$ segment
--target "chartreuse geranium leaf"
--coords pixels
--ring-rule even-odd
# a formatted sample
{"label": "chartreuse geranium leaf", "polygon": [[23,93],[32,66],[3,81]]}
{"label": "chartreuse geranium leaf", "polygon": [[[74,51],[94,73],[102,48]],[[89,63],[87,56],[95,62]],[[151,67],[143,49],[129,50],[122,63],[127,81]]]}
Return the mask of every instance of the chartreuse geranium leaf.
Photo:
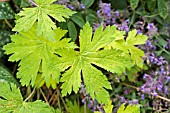
{"label": "chartreuse geranium leaf", "polygon": [[55,113],[61,113],[63,112],[59,109],[56,109]]}
{"label": "chartreuse geranium leaf", "polygon": [[61,40],[61,39],[65,34],[67,32],[66,30],[62,30],[59,28],[58,28],[53,32],[57,35],[56,36],[55,38],[56,42],[53,42],[46,39],[42,36],[37,36],[36,33],[36,25],[32,25],[34,26],[28,31],[24,32],[23,31],[18,34],[14,35],[11,36],[11,38],[12,42],[4,46],[3,49],[4,49],[6,54],[13,54],[9,57],[9,61],[19,61],[20,59],[19,67],[17,75],[18,78],[22,78],[20,80],[22,84],[28,86],[30,83],[31,81],[31,85],[34,86],[38,71],[40,71],[42,74],[43,79],[44,77],[45,82],[49,83],[51,78],[56,81],[59,82],[59,79],[60,71],[52,70],[54,69],[48,67],[50,61],[50,57],[54,54],[54,49],[66,47],[64,48],[72,48],[77,47],[73,44],[75,43],[67,43],[71,40],[69,38],[65,38]]}
{"label": "chartreuse geranium leaf", "polygon": [[113,105],[112,106],[112,101],[110,100],[108,104],[104,106],[104,109],[105,113],[112,113]]}
{"label": "chartreuse geranium leaf", "polygon": [[[87,107],[86,109],[82,106],[79,105],[76,101],[76,100],[73,102],[72,102],[68,100],[66,100],[67,111],[69,111],[69,113],[87,113],[91,113],[89,109]],[[86,111],[87,112],[85,112],[85,111]]]}
{"label": "chartreuse geranium leaf", "polygon": [[82,77],[86,87],[87,92],[91,95],[91,96],[94,100],[96,98],[99,102],[103,103],[108,104],[109,100],[109,94],[106,89],[111,89],[111,86],[106,77],[97,67],[100,67],[108,71],[115,73],[123,73],[126,68],[131,66],[132,64],[130,60],[130,56],[122,54],[123,53],[121,50],[117,50],[113,49],[107,50],[101,49],[105,46],[114,40],[115,38],[113,34],[115,32],[116,28],[115,26],[109,26],[104,29],[106,30],[103,30],[103,26],[101,26],[95,31],[93,38],[92,35],[92,29],[89,24],[90,23],[86,23],[82,30],[80,32],[80,46],[79,51],[78,51],[71,49],[57,49],[55,53],[62,57],[60,57],[52,58],[52,67],[62,67],[68,70],[62,75],[61,82],[63,82],[62,87],[62,95],[65,96],[73,91],[74,91],[76,94],[79,89],[82,81],[81,79]]}
{"label": "chartreuse geranium leaf", "polygon": [[16,25],[13,30],[14,31],[19,31],[17,32],[24,31],[28,31],[33,25],[37,20],[38,22],[37,26],[36,28],[38,37],[39,36],[44,35],[45,37],[46,38],[47,38],[54,41],[55,34],[53,30],[54,29],[56,29],[56,27],[55,23],[51,20],[49,16],[53,17],[55,19],[60,22],[64,22],[66,20],[63,18],[69,18],[69,16],[73,15],[75,12],[69,9],[62,5],[54,4],[50,4],[57,0],[33,0],[36,2],[37,6],[38,7],[30,8],[24,8],[22,9],[24,10],[17,14],[22,17],[17,20],[16,21]]}
{"label": "chartreuse geranium leaf", "polygon": [[13,84],[11,84],[11,86],[6,82],[2,83],[4,82],[0,82],[0,88],[1,86],[0,91],[0,98],[1,96],[0,101],[0,112],[2,113],[6,112],[4,113],[9,113],[9,112],[14,110],[16,109],[18,105],[22,104],[23,100],[22,96],[18,88]]}
{"label": "chartreuse geranium leaf", "polygon": [[122,104],[118,110],[117,113],[140,113],[140,105],[129,105],[125,107],[125,104]]}
{"label": "chartreuse geranium leaf", "polygon": [[0,83],[0,98],[1,96],[0,101],[0,112],[3,113],[55,113],[53,108],[49,107],[49,105],[39,100],[38,100],[34,102],[24,102],[21,94],[19,88],[18,88],[13,84],[10,85],[6,82],[2,83],[1,81]]}
{"label": "chartreuse geranium leaf", "polygon": [[133,61],[133,63],[142,68],[143,66],[143,61],[141,57],[145,56],[144,55],[144,52],[136,47],[136,45],[138,45],[145,44],[145,43],[148,38],[147,36],[141,34],[137,34],[137,31],[135,30],[133,30],[129,32],[128,35],[127,39],[126,40],[122,39],[118,38],[120,39],[115,39],[114,42],[113,42],[106,47],[107,50],[108,47],[112,47],[116,49],[119,49],[125,52],[126,53],[130,53],[132,61]]}

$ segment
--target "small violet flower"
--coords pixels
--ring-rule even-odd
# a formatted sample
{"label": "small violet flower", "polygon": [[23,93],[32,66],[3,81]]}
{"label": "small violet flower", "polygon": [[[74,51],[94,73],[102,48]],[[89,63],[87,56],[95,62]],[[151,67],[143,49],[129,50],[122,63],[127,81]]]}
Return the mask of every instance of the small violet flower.
{"label": "small violet flower", "polygon": [[80,7],[83,9],[85,9],[85,5],[84,4],[80,4]]}

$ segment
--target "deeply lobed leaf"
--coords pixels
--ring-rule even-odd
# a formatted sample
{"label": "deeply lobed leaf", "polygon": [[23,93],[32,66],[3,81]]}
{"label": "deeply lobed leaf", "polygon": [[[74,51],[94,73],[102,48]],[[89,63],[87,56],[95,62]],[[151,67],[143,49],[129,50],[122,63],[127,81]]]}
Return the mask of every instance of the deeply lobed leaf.
{"label": "deeply lobed leaf", "polygon": [[50,4],[56,0],[35,0],[36,4],[37,2],[37,7],[31,8],[24,8],[22,9],[24,10],[17,14],[22,18],[20,18],[17,20],[16,21],[16,25],[13,29],[13,31],[19,31],[17,32],[24,31],[28,31],[33,26],[36,21],[38,21],[38,23],[36,27],[38,37],[39,36],[44,35],[44,37],[50,40],[56,41],[55,40],[55,32],[52,30],[57,28],[56,27],[55,23],[51,20],[49,16],[53,17],[55,19],[60,22],[64,22],[66,20],[63,18],[70,18],[68,17],[72,15],[76,12],[74,12],[62,5],[54,4]]}
{"label": "deeply lobed leaf", "polygon": [[2,83],[1,81],[0,83],[0,98],[1,96],[0,101],[0,112],[3,113],[40,113],[44,112],[49,113],[55,113],[53,108],[49,107],[48,104],[45,103],[39,100],[38,100],[34,102],[24,102],[21,94],[19,88],[18,88],[13,84],[10,85],[6,82]]}
{"label": "deeply lobed leaf", "polygon": [[[78,89],[79,90],[81,82],[84,81],[86,88],[87,91],[91,96],[94,100],[96,98],[99,102],[107,104],[109,100],[109,94],[106,89],[111,89],[111,86],[106,77],[96,66],[98,66],[108,71],[115,73],[122,73],[128,67],[132,66],[131,60],[129,55],[125,55],[121,50],[117,50],[113,49],[107,50],[102,49],[116,38],[113,34],[113,32],[116,32],[116,27],[112,26],[108,26],[104,31],[102,26],[98,28],[94,34],[93,38],[92,35],[92,29],[88,23],[86,23],[80,33],[80,51],[76,51],[72,49],[57,49],[55,53],[62,57],[57,57],[52,59],[53,65],[55,67],[63,67],[63,70],[66,69],[68,70],[63,74],[61,78],[61,82],[63,82],[62,89],[62,95],[64,96],[71,93],[73,88],[74,93],[77,93]],[[83,78],[83,80],[80,79]]]}
{"label": "deeply lobed leaf", "polygon": [[123,51],[127,53],[127,55],[130,54],[131,56],[131,58],[133,62],[133,64],[135,64],[140,67],[142,68],[143,64],[143,62],[142,57],[144,56],[144,52],[138,48],[137,49],[136,45],[140,45],[145,43],[148,38],[147,37],[147,36],[141,34],[137,34],[137,31],[135,30],[133,30],[129,32],[128,35],[127,39],[126,40],[122,39],[119,38],[115,40],[106,47],[106,49],[113,47],[113,48],[122,50]]}
{"label": "deeply lobed leaf", "polygon": [[0,112],[2,113],[6,112],[4,113],[9,113],[11,111],[15,110],[18,106],[19,105],[22,103],[23,99],[21,94],[18,88],[13,84],[11,84],[11,86],[6,82],[2,83],[1,81],[0,83],[0,88],[1,86],[0,91],[0,98],[1,96],[0,101]]}
{"label": "deeply lobed leaf", "polygon": [[112,113],[113,105],[112,106],[112,101],[110,100],[108,104],[104,106],[104,111],[107,113]]}
{"label": "deeply lobed leaf", "polygon": [[126,107],[125,108],[125,104],[122,104],[118,110],[117,113],[140,113],[140,105],[129,105]]}
{"label": "deeply lobed leaf", "polygon": [[54,50],[58,48],[64,48],[62,47],[69,48],[67,47],[72,48],[77,47],[72,43],[67,43],[71,40],[69,38],[60,40],[65,34],[67,31],[59,29],[58,27],[54,32],[56,35],[55,39],[56,41],[57,42],[53,42],[45,39],[44,38],[43,36],[37,36],[36,33],[36,25],[34,25],[29,31],[25,32],[20,32],[19,34],[13,35],[11,37],[12,42],[4,46],[3,49],[4,49],[6,54],[13,54],[9,57],[9,61],[17,61],[21,60],[19,64],[19,67],[17,75],[18,78],[21,78],[21,84],[24,85],[28,86],[30,83],[31,81],[31,85],[34,86],[36,78],[37,78],[37,74],[40,68],[43,70],[41,71],[43,79],[48,83],[49,83],[51,78],[56,81],[59,82],[59,79],[60,71],[53,70],[53,69],[49,67],[50,59],[54,54]]}

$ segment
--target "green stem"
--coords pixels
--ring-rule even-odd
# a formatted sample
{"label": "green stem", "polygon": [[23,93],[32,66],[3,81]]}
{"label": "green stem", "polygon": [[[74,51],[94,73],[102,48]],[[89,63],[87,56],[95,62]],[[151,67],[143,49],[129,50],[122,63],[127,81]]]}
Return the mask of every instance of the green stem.
{"label": "green stem", "polygon": [[37,100],[41,99],[40,98],[40,91],[41,90],[37,89]]}
{"label": "green stem", "polygon": [[134,22],[135,16],[135,11],[134,9],[133,14],[130,21],[129,28],[129,30],[131,26]]}
{"label": "green stem", "polygon": [[57,92],[57,88],[51,97],[49,101],[50,104],[51,102],[52,101],[54,97]]}
{"label": "green stem", "polygon": [[60,100],[59,93],[57,93],[58,101],[58,105],[59,109],[61,109]]}
{"label": "green stem", "polygon": [[48,103],[48,101],[44,93],[40,87],[40,91],[45,101]]}
{"label": "green stem", "polygon": [[158,44],[156,45],[161,48],[163,51],[169,55],[170,55],[170,52],[169,52]]}
{"label": "green stem", "polygon": [[30,94],[24,101],[25,102],[30,99],[35,92],[35,87],[32,92]]}
{"label": "green stem", "polygon": [[66,104],[60,93],[59,89],[57,87],[57,92],[62,101],[64,106],[66,110],[67,112],[68,110]]}
{"label": "green stem", "polygon": [[84,113],[86,113],[86,101],[84,104]]}
{"label": "green stem", "polygon": [[13,28],[11,24],[9,23],[7,19],[4,19],[5,23],[12,29]]}

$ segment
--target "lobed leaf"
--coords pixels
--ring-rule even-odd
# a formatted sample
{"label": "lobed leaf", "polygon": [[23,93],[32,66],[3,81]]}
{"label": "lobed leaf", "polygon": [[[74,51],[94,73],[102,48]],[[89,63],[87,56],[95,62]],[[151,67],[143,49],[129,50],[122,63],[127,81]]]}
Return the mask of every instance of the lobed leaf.
{"label": "lobed leaf", "polygon": [[15,110],[18,106],[18,105],[22,104],[23,100],[22,96],[19,89],[13,84],[11,84],[11,86],[6,82],[2,83],[4,82],[0,82],[0,88],[1,86],[0,91],[0,98],[1,96],[0,101],[0,112],[3,113],[9,113],[11,111]]}
{"label": "lobed leaf", "polygon": [[49,105],[39,100],[38,100],[34,102],[24,102],[21,94],[19,88],[18,88],[13,84],[10,85],[6,82],[2,83],[1,81],[0,84],[0,98],[1,96],[0,101],[0,112],[3,113],[40,113],[44,112],[49,113],[55,113],[53,108],[49,107]]}
{"label": "lobed leaf", "polygon": [[60,72],[55,71],[51,68],[49,67],[50,57],[52,57],[54,54],[54,50],[58,48],[64,48],[62,47],[71,48],[77,47],[72,43],[67,43],[71,40],[69,38],[60,40],[65,34],[67,32],[66,30],[62,30],[59,28],[58,28],[53,32],[57,35],[56,36],[55,38],[56,42],[54,42],[44,39],[44,37],[42,36],[37,36],[36,33],[36,25],[34,25],[29,31],[25,32],[20,32],[19,34],[13,35],[11,37],[12,42],[4,46],[3,49],[4,49],[6,54],[13,54],[9,57],[9,61],[19,61],[20,59],[19,67],[17,75],[18,78],[22,78],[20,80],[22,85],[24,85],[28,86],[30,83],[31,81],[31,85],[34,86],[36,78],[37,78],[37,74],[40,68],[42,69],[42,76],[47,83],[50,81],[51,75],[53,79],[54,80],[58,82],[59,82],[59,78]]}
{"label": "lobed leaf", "polygon": [[72,49],[66,48],[68,49],[62,48],[64,49],[57,49],[55,53],[62,57],[60,57],[52,58],[52,67],[56,67],[56,69],[59,67],[63,67],[63,70],[67,69],[66,70],[66,71],[62,76],[60,81],[63,82],[62,87],[62,95],[65,96],[68,94],[71,94],[72,90],[76,93],[79,90],[81,82],[84,81],[87,91],[91,96],[94,100],[96,98],[99,102],[107,104],[109,101],[109,94],[106,89],[111,89],[111,86],[106,77],[101,71],[97,69],[97,66],[114,73],[120,73],[124,72],[126,68],[132,66],[132,64],[130,60],[130,56],[122,54],[123,53],[121,50],[117,50],[113,49],[107,50],[102,49],[116,38],[114,34],[112,33],[116,32],[116,26],[108,26],[104,31],[102,26],[98,28],[94,34],[93,38],[92,35],[92,29],[89,24],[90,23],[86,23],[82,30],[80,32],[80,38],[79,36],[80,44],[80,48],[79,46],[80,51],[77,51]]}
{"label": "lobed leaf", "polygon": [[148,38],[147,37],[147,36],[141,34],[137,34],[137,31],[135,30],[133,30],[129,32],[128,35],[127,39],[126,40],[122,39],[118,38],[120,39],[117,39],[108,45],[106,48],[107,49],[112,47],[116,49],[119,49],[125,52],[126,53],[131,55],[131,58],[133,62],[133,64],[135,64],[140,67],[142,68],[143,64],[143,62],[142,57],[144,56],[144,52],[136,47],[136,45],[146,44],[145,43]]}
{"label": "lobed leaf", "polygon": [[129,105],[126,107],[125,108],[125,104],[122,104],[118,110],[117,113],[140,113],[140,105]]}
{"label": "lobed leaf", "polygon": [[81,106],[75,101],[72,102],[68,100],[66,100],[67,110],[71,113],[86,113],[84,112],[89,113],[91,113],[89,109],[87,107],[86,109],[82,106]]}
{"label": "lobed leaf", "polygon": [[112,101],[110,100],[108,104],[104,106],[104,111],[107,113],[112,113],[113,105],[112,106]]}
{"label": "lobed leaf", "polygon": [[31,8],[24,8],[22,9],[24,10],[17,14],[22,18],[19,18],[17,21],[16,19],[16,24],[14,28],[13,27],[13,31],[19,31],[17,32],[24,31],[28,31],[33,26],[36,21],[38,21],[38,23],[36,27],[38,37],[39,36],[44,35],[44,37],[50,40],[56,41],[55,40],[55,32],[52,30],[57,28],[56,27],[55,23],[51,20],[49,16],[53,17],[55,19],[60,22],[64,22],[66,20],[63,18],[70,18],[68,17],[72,15],[76,12],[74,12],[62,5],[54,4],[50,4],[56,0],[35,0],[36,4],[37,2],[37,7]]}

